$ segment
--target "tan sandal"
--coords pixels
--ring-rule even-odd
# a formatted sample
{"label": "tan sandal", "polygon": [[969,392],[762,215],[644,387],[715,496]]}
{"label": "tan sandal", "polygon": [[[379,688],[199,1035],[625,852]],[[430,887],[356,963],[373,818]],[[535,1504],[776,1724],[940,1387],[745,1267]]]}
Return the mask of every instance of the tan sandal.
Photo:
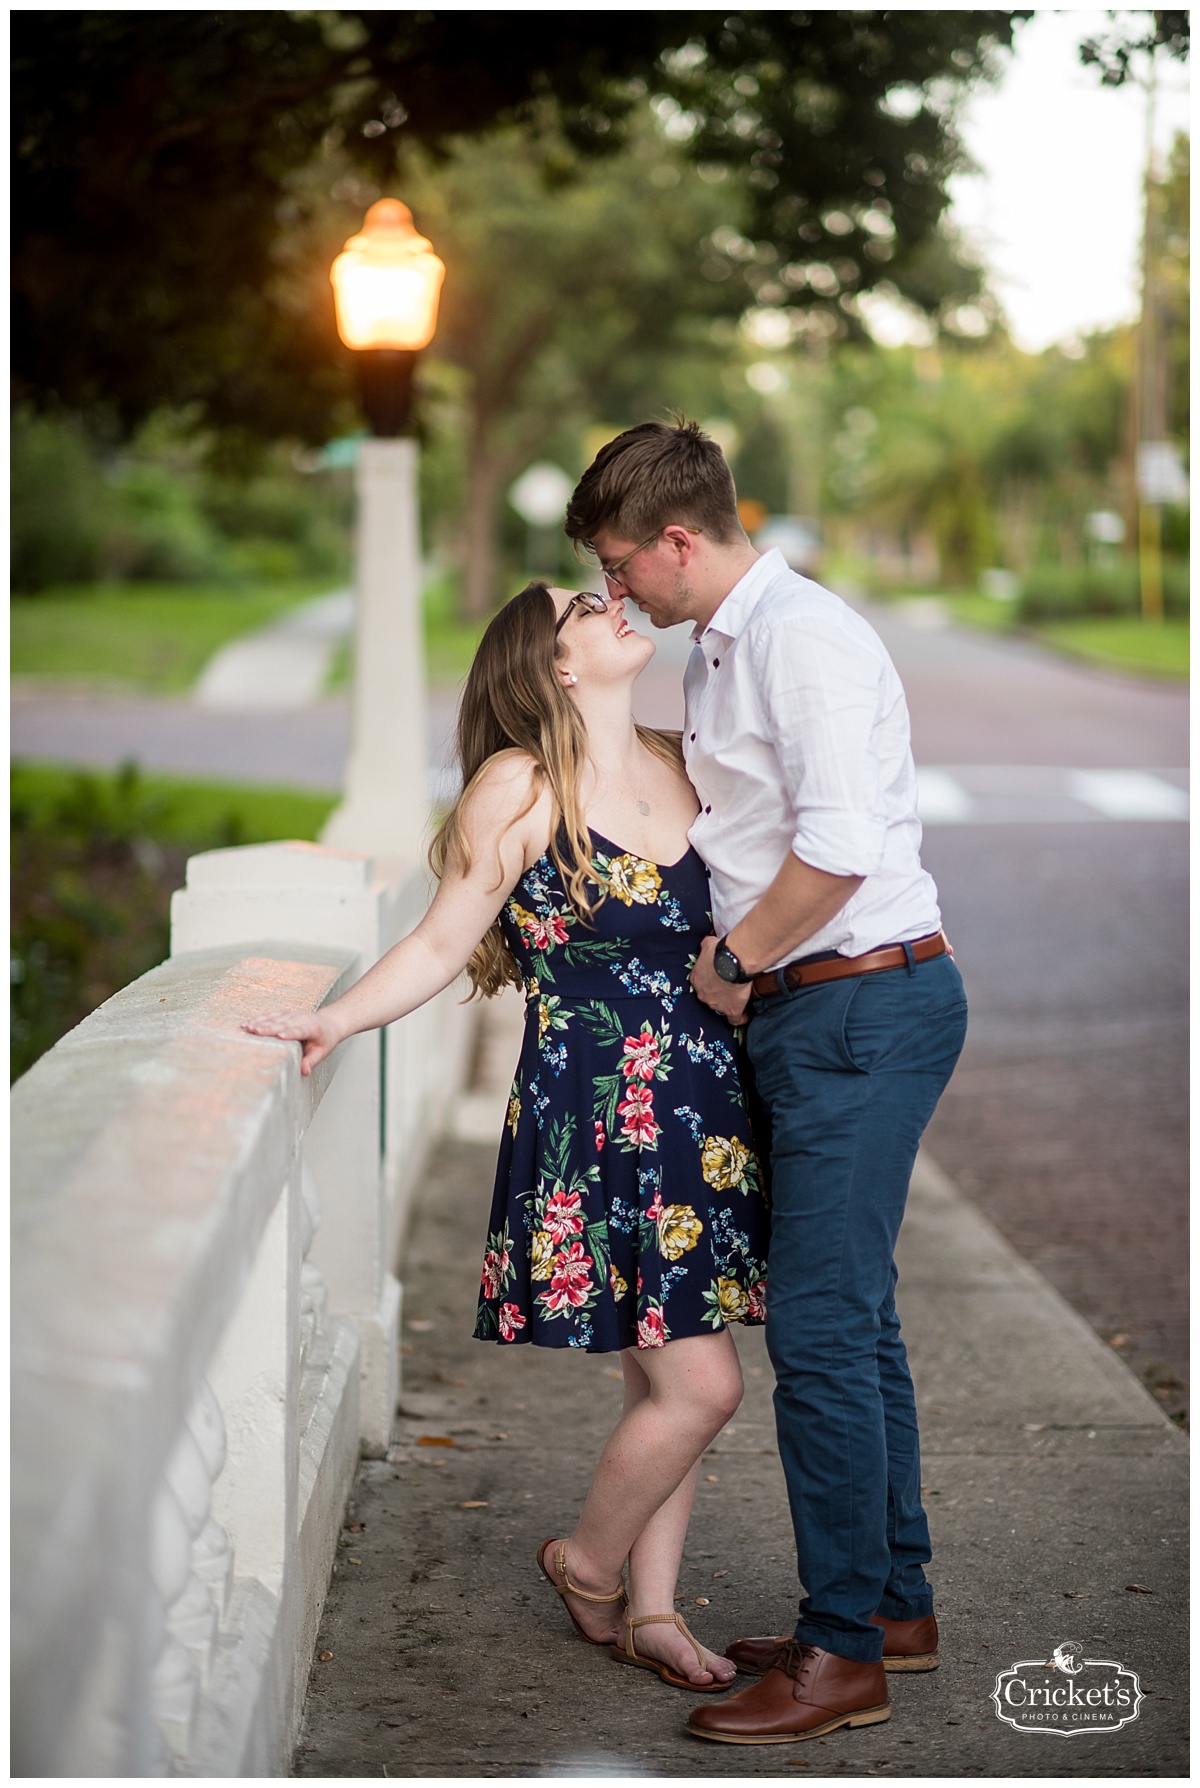
{"label": "tan sandal", "polygon": [[668,1685],[696,1693],[725,1692],[733,1686],[734,1678],[725,1681],[714,1679],[710,1684],[696,1683],[681,1675],[659,1660],[641,1656],[636,1653],[633,1636],[635,1629],[646,1624],[658,1623],[675,1625],[694,1647],[701,1669],[710,1669],[705,1660],[702,1648],[678,1613],[631,1617],[627,1612],[624,1617],[626,1632],[626,1647],[610,1646],[611,1654],[616,1660],[655,1672]]}
{"label": "tan sandal", "polygon": [[614,1592],[602,1594],[585,1591],[572,1583],[567,1572],[565,1560],[565,1541],[558,1542],[553,1562],[554,1569],[561,1581],[557,1580],[546,1567],[545,1556],[548,1548],[556,1543],[552,1537],[542,1543],[537,1552],[537,1563],[540,1571],[563,1601],[566,1610],[579,1636],[590,1644],[598,1645],[607,1644],[607,1640],[594,1638],[582,1627],[566,1599],[568,1594],[576,1596],[585,1601],[600,1604],[626,1601],[626,1593],[623,1581]]}

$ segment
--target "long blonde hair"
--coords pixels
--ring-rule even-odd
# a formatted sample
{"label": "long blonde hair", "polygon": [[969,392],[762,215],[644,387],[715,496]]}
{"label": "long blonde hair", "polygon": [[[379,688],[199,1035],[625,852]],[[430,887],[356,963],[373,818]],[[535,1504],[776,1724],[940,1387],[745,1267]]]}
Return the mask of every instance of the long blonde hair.
{"label": "long blonde hair", "polygon": [[[554,670],[559,650],[554,603],[545,582],[532,582],[509,601],[490,622],[480,642],[463,690],[457,726],[456,750],[463,790],[438,828],[428,857],[439,878],[451,861],[466,873],[472,860],[460,815],[487,765],[500,756],[520,754],[534,760],[533,786],[529,801],[512,823],[530,810],[548,784],[552,798],[550,852],[575,911],[588,923],[605,896],[588,893],[596,885],[591,860],[591,842],[580,806],[579,789],[588,749],[585,725]],[[506,943],[498,918],[475,950],[467,966],[473,994],[494,995],[506,984],[523,985],[522,971]],[[639,725],[635,728],[642,743],[661,760],[682,769],[681,735]]]}

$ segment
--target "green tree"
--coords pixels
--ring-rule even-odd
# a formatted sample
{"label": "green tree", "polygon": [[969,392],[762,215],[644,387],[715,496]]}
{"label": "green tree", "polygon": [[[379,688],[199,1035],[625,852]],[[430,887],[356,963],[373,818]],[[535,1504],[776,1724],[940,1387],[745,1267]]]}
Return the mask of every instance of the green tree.
{"label": "green tree", "polygon": [[[699,165],[745,177],[755,200],[748,234],[765,301],[830,307],[842,328],[854,326],[854,295],[882,281],[935,307],[945,294],[928,276],[949,175],[959,163],[953,96],[986,72],[992,45],[1010,42],[1015,13],[898,11],[789,13],[19,12],[13,16],[13,339],[15,391],[23,401],[105,414],[122,433],[158,407],[194,405],[202,424],[232,434],[319,440],[346,418],[351,389],[348,358],[338,351],[325,269],[336,244],[314,231],[308,170],[334,147],[378,190],[395,182],[412,149],[440,151],[463,136],[554,110],[576,151],[603,156],[619,148],[647,95]],[[714,282],[734,271],[719,246],[708,259]],[[940,272],[960,288],[965,276],[946,262]],[[314,252],[303,265],[294,252],[297,240]]]}
{"label": "green tree", "polygon": [[447,263],[444,307],[435,344],[435,361],[454,369],[452,423],[461,431],[465,468],[463,498],[464,606],[472,617],[489,612],[499,593],[497,546],[501,505],[508,485],[558,435],[577,437],[596,416],[620,415],[636,392],[640,414],[664,407],[677,395],[671,379],[680,355],[712,359],[719,351],[704,324],[715,315],[738,312],[749,294],[704,279],[699,269],[712,233],[729,214],[729,191],[705,182],[666,145],[651,118],[643,118],[623,151],[603,161],[579,160],[557,134],[535,136],[514,128],[460,145],[449,161],[415,170],[409,186],[422,226],[436,242]]}

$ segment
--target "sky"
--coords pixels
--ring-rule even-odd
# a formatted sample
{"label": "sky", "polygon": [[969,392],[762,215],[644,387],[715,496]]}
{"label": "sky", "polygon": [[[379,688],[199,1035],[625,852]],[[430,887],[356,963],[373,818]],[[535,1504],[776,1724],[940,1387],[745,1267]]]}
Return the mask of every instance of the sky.
{"label": "sky", "polygon": [[[1003,75],[997,85],[972,95],[962,121],[963,137],[980,175],[956,177],[951,187],[953,221],[963,228],[992,272],[991,285],[1005,308],[1016,343],[1029,351],[1135,317],[1138,307],[1138,257],[1142,212],[1141,183],[1145,157],[1146,97],[1140,87],[1103,88],[1097,73],[1078,62],[1078,43],[1107,24],[1107,13],[1090,10],[1041,12],[1017,30],[1015,53],[1002,55]],[[1188,127],[1187,65],[1161,59],[1155,140],[1163,150],[1177,129]]]}

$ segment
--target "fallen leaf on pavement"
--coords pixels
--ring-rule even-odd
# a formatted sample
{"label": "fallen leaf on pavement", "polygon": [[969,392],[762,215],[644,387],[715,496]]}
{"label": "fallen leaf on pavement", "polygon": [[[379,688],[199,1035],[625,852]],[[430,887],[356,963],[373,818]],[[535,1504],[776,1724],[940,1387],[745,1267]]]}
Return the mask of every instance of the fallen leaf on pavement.
{"label": "fallen leaf on pavement", "polygon": [[1125,1585],[1126,1592],[1137,1593],[1151,1594],[1155,1592],[1150,1587],[1134,1583]]}
{"label": "fallen leaf on pavement", "polygon": [[406,1325],[409,1330],[413,1332],[424,1333],[433,1329],[434,1324],[431,1320],[421,1319],[419,1320],[410,1320]]}
{"label": "fallen leaf on pavement", "polygon": [[489,1506],[488,1501],[469,1500],[458,1503],[457,1506],[462,1509],[472,1509],[481,1508]]}
{"label": "fallen leaf on pavement", "polygon": [[417,1438],[416,1445],[426,1447],[452,1447],[457,1444],[452,1437],[445,1437],[422,1435]]}
{"label": "fallen leaf on pavement", "polygon": [[319,1662],[332,1661],[334,1653],[328,1651],[324,1651],[319,1654]]}

